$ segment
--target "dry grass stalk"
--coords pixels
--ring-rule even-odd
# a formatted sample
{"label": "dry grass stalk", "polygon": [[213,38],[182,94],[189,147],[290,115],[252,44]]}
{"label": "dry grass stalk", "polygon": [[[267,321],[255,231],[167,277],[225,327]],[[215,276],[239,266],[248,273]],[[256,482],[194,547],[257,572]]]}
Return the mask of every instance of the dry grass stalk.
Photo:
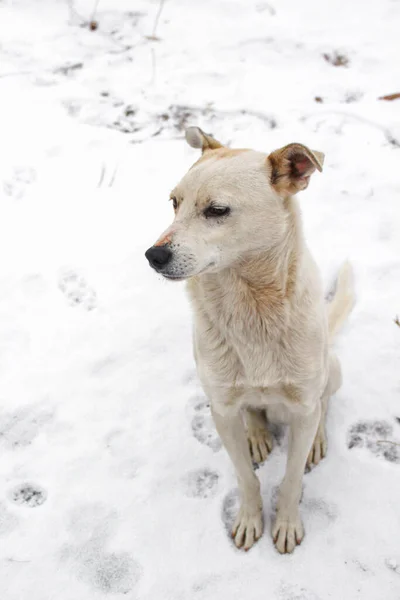
{"label": "dry grass stalk", "polygon": [[400,99],[400,91],[399,93],[395,93],[386,95],[379,97],[380,100],[391,101],[398,99]]}

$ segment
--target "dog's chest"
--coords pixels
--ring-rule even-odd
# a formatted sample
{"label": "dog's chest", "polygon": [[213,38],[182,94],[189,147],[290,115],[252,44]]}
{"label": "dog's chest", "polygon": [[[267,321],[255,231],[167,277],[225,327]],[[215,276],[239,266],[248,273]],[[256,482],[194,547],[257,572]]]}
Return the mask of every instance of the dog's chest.
{"label": "dog's chest", "polygon": [[227,286],[223,288],[210,285],[193,297],[197,316],[196,336],[200,354],[222,379],[259,387],[276,386],[286,379],[290,362],[287,347],[281,343],[281,332],[287,320],[286,308],[282,304],[278,310],[268,312],[267,306],[261,306],[239,288],[231,289]]}

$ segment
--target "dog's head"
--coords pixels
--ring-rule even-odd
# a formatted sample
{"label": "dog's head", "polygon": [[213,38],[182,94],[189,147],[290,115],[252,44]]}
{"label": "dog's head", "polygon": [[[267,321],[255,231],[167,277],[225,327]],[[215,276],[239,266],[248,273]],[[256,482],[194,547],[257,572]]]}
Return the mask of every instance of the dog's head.
{"label": "dog's head", "polygon": [[192,167],[170,194],[175,216],[173,223],[147,251],[146,256],[151,266],[168,279],[180,280],[208,272],[215,272],[234,266],[237,262],[252,256],[256,252],[270,249],[277,245],[285,234],[287,218],[285,199],[308,186],[310,176],[316,169],[321,171],[324,157],[322,153],[312,151],[300,144],[294,143],[273,152],[269,155],[246,149],[229,149],[196,127],[191,127],[186,132],[186,139],[191,146],[202,150],[202,156]]}

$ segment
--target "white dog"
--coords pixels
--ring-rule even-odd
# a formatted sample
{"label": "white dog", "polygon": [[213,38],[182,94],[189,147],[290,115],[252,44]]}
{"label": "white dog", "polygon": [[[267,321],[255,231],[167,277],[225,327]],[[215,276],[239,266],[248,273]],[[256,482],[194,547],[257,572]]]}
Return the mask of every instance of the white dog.
{"label": "white dog", "polygon": [[325,418],[328,399],[341,385],[340,364],[331,349],[331,339],[351,310],[353,303],[352,276],[350,266],[346,263],[339,274],[335,298],[325,305],[318,269],[304,241],[299,209],[294,194],[306,188],[313,171],[322,169],[324,155],[299,144],[291,144],[268,155],[247,149],[230,150],[196,127],[187,129],[186,138],[190,145],[202,149],[202,155],[171,193],[175,216],[173,223],[145,254],[151,266],[165,277],[174,280],[188,279],[188,288],[194,312],[194,351],[200,380],[211,405],[216,428],[234,465],[241,494],[241,506],[232,532],[236,545],[248,550],[262,534],[262,504],[259,481],[253,470],[252,458],[258,463],[266,458],[272,447],[272,439],[266,427],[267,420],[284,419],[290,426],[286,473],[280,487],[276,517],[272,530],[275,546],[280,553],[293,551],[303,538],[304,532],[299,512],[303,475],[306,465],[317,464],[326,454]]}

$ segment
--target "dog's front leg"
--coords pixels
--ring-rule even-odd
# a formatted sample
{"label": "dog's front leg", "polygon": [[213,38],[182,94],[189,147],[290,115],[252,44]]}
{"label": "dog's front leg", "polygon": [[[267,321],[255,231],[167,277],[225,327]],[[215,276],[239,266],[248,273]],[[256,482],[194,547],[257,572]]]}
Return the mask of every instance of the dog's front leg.
{"label": "dog's front leg", "polygon": [[302,490],[302,481],[307,458],[313,443],[320,419],[321,409],[321,402],[317,398],[312,412],[306,414],[296,413],[291,416],[288,453],[286,472],[279,490],[276,519],[272,530],[272,534],[276,548],[281,553],[292,553],[297,544],[301,543],[304,536],[304,531],[299,512],[299,506]]}
{"label": "dog's front leg", "polygon": [[217,430],[224,445],[234,465],[241,495],[241,506],[232,530],[232,535],[237,547],[243,547],[246,551],[261,537],[263,528],[262,517],[262,501],[260,491],[260,485],[257,477],[254,472],[243,419],[240,412],[225,411],[221,413],[218,406],[212,406],[212,413]]}

